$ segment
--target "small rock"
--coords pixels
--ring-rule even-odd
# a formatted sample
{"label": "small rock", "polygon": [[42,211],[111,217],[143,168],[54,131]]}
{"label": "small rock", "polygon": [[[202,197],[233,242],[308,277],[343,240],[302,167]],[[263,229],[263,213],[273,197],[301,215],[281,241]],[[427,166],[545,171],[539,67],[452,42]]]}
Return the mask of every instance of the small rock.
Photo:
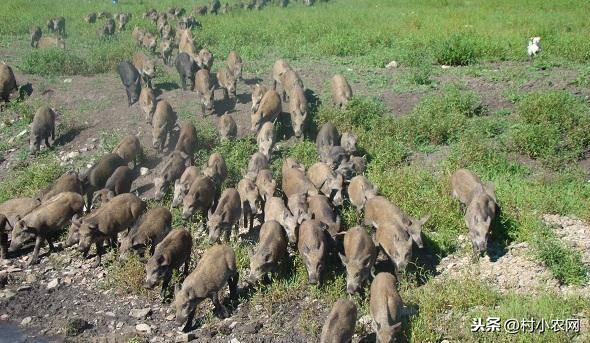
{"label": "small rock", "polygon": [[20,286],[17,290],[17,292],[19,292],[29,290],[31,289],[31,286],[29,285],[22,285],[24,286]]}
{"label": "small rock", "polygon": [[19,138],[26,134],[27,133],[27,129],[25,129],[23,130],[16,135],[17,138]]}
{"label": "small rock", "polygon": [[184,342],[189,342],[195,339],[196,337],[195,333],[184,333],[177,336],[176,335],[175,342],[179,343]]}
{"label": "small rock", "polygon": [[25,281],[28,283],[33,283],[37,280],[36,276],[32,274],[29,274],[25,277]]}
{"label": "small rock", "polygon": [[72,79],[70,78],[66,78],[65,80],[64,78],[64,83],[72,83]]}
{"label": "small rock", "polygon": [[447,69],[452,68],[448,65],[441,65],[442,70],[443,69]]}
{"label": "small rock", "polygon": [[55,278],[47,284],[47,289],[50,290],[51,290],[55,288],[59,285],[59,279]]}
{"label": "small rock", "polygon": [[136,331],[143,333],[150,334],[151,334],[151,328],[148,324],[142,323],[140,323],[135,326]]}
{"label": "small rock", "polygon": [[232,338],[230,341],[230,343],[242,343],[236,338]]}
{"label": "small rock", "polygon": [[105,312],[104,315],[110,317],[114,317],[116,316],[114,312]]}
{"label": "small rock", "polygon": [[169,315],[165,318],[167,321],[173,321],[175,318],[175,314],[171,314]]}
{"label": "small rock", "polygon": [[145,167],[141,167],[140,170],[140,174],[141,176],[145,176],[149,174],[149,169]]}
{"label": "small rock", "polygon": [[30,322],[31,324],[32,318],[30,317],[26,317],[21,321],[21,325],[24,326],[28,325]]}
{"label": "small rock", "polygon": [[81,153],[77,151],[73,151],[71,152],[66,155],[68,159],[73,159],[77,158],[80,154]]}
{"label": "small rock", "polygon": [[394,60],[392,61],[386,65],[386,68],[389,69],[395,69],[399,67],[397,66],[399,66],[397,61]]}
{"label": "small rock", "polygon": [[238,323],[235,321],[233,322],[229,325],[229,329],[233,330]]}
{"label": "small rock", "polygon": [[151,308],[144,308],[142,309],[132,309],[129,314],[129,316],[130,316],[137,319],[144,319],[151,314]]}

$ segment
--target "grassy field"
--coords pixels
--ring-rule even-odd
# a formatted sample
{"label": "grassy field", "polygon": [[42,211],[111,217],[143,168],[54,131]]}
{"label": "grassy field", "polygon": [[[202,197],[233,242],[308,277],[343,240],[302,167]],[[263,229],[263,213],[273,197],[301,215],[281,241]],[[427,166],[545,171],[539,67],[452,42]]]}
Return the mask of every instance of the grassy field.
{"label": "grassy field", "polygon": [[[203,29],[194,31],[197,43],[210,49],[215,56],[223,56],[236,47],[246,62],[246,70],[267,79],[273,61],[282,56],[301,69],[318,70],[329,64],[328,70],[342,72],[351,80],[361,79],[366,86],[343,111],[329,105],[327,88],[314,90],[320,95],[308,124],[311,129],[331,120],[341,130],[351,130],[359,136],[359,147],[368,159],[367,177],[379,187],[380,192],[413,216],[433,215],[424,228],[425,248],[438,259],[462,252],[458,237],[467,233],[458,203],[450,197],[450,176],[457,168],[468,168],[496,185],[501,214],[493,229],[493,243],[503,248],[514,242],[528,242],[536,260],[541,261],[561,284],[575,287],[588,285],[588,267],[582,263],[581,254],[564,243],[540,220],[543,213],[567,215],[590,221],[590,186],[586,172],[580,164],[590,149],[590,106],[587,99],[571,90],[590,86],[590,25],[585,14],[590,12],[589,1],[470,1],[448,0],[403,1],[385,0],[334,0],[308,8],[298,3],[283,9],[271,6],[261,11],[235,11],[227,15],[201,17]],[[122,59],[129,59],[137,49],[129,33],[135,24],[156,32],[155,26],[140,17],[147,8],[165,9],[179,1],[122,1],[115,7],[108,1],[76,0],[76,7],[68,0],[41,1],[8,0],[0,14],[0,47],[5,59],[23,73],[47,77],[110,73]],[[471,318],[484,317],[565,319],[580,313],[590,318],[590,301],[587,296],[547,293],[523,296],[513,292],[501,293],[475,276],[458,279],[437,278],[432,270],[418,263],[410,267],[400,284],[401,297],[418,311],[404,320],[403,338],[416,342],[464,341],[477,342],[570,342],[575,335],[563,333],[527,334],[477,334],[469,332]],[[345,275],[337,257],[329,262],[326,281],[319,287],[307,287],[305,269],[298,256],[285,263],[270,285],[259,287],[249,300],[272,313],[273,305],[309,297],[330,306],[345,291]],[[181,110],[178,116],[196,123],[200,145],[195,162],[200,166],[214,150],[223,154],[230,171],[226,186],[234,186],[239,180],[250,156],[257,148],[252,136],[220,144],[214,127],[195,118],[192,112]],[[18,195],[32,195],[64,171],[52,152],[48,152],[32,159],[25,154],[0,185],[0,201]],[[34,50],[27,45],[29,27],[43,24],[48,16],[66,16],[67,50]],[[133,18],[127,31],[105,41],[96,38],[100,24],[90,25],[81,20],[89,11],[132,11]],[[292,156],[309,166],[318,160],[312,136],[294,145],[283,145],[274,155],[271,167],[278,181],[283,158]],[[125,265],[112,264],[107,285],[141,293],[141,265],[134,260]],[[420,93],[424,95],[407,115],[399,116],[371,94],[383,89],[391,90],[395,95]],[[486,105],[486,95],[469,88],[460,80],[474,78],[492,84],[511,84],[500,95],[510,106],[493,109]],[[575,76],[566,86],[558,88],[548,82],[532,92],[522,86],[538,79],[550,70],[567,71]],[[30,121],[32,104],[13,104],[11,110],[22,114],[16,124],[0,128],[1,139],[14,136]],[[297,323],[316,336],[323,325],[312,308],[304,308]],[[533,61],[527,62],[526,39],[532,36],[542,36],[543,53]],[[242,275],[248,267],[247,251],[252,243],[234,243]],[[359,219],[349,203],[339,210],[347,227],[355,225]],[[417,155],[443,156],[432,166],[414,162]],[[448,73],[460,82],[443,82],[440,64],[455,66]],[[385,74],[382,67],[394,59],[400,63],[399,74]],[[362,315],[368,314],[368,296],[354,296]],[[178,212],[174,212],[174,224],[196,231],[198,223],[183,223]],[[27,140],[25,136],[12,144],[0,143],[0,152]],[[181,4],[188,9],[204,1],[191,1]],[[160,75],[175,81],[176,76]]]}

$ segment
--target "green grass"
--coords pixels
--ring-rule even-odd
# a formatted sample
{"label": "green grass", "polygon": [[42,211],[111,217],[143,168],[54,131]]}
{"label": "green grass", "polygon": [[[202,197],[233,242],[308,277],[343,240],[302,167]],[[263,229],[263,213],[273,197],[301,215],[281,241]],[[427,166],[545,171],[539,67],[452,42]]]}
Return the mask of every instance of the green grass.
{"label": "green grass", "polygon": [[38,195],[39,191],[44,188],[60,176],[65,170],[59,165],[59,161],[53,156],[48,153],[44,153],[34,160],[26,160],[18,164],[4,179],[0,184],[0,202],[20,196],[23,197],[32,197]]}

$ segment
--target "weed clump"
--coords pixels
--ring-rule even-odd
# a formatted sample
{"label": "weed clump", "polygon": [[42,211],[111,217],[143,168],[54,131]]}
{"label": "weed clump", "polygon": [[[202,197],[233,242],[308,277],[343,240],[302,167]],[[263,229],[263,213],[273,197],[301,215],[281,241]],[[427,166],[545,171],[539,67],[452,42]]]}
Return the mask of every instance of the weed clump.
{"label": "weed clump", "polygon": [[91,74],[89,66],[85,60],[70,50],[66,50],[53,48],[51,49],[38,49],[25,56],[20,67],[24,72],[31,74],[36,74],[44,76],[57,75],[86,75]]}
{"label": "weed clump", "polygon": [[478,43],[474,37],[470,35],[462,33],[457,33],[442,41],[435,50],[435,57],[438,63],[443,65],[458,66],[465,66],[476,63],[479,57],[479,52]]}

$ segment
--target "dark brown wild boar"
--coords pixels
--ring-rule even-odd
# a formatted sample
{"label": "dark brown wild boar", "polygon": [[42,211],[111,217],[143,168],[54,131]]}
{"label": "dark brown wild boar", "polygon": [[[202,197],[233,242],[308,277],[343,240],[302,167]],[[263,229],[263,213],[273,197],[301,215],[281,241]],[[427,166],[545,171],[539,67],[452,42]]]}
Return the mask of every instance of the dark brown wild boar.
{"label": "dark brown wild boar", "polygon": [[212,153],[209,158],[206,167],[203,171],[203,174],[211,178],[215,183],[218,189],[221,189],[221,186],[227,177],[228,175],[228,170],[225,161],[222,156],[218,153]]}
{"label": "dark brown wild boar", "polygon": [[260,170],[256,178],[256,185],[263,202],[269,198],[274,196],[274,193],[276,189],[276,182],[272,176],[272,172],[268,169]]}
{"label": "dark brown wild boar", "polygon": [[49,141],[50,136],[55,142],[55,122],[57,114],[53,109],[46,106],[41,106],[36,112],[31,125],[30,144],[30,150],[33,154],[39,152],[40,144],[43,140],[47,148],[51,148]]}
{"label": "dark brown wild boar", "polygon": [[236,260],[234,251],[229,247],[225,245],[215,245],[207,249],[199,261],[196,268],[191,273],[184,281],[181,289],[175,292],[174,306],[176,310],[176,321],[180,324],[185,324],[183,329],[186,333],[191,327],[197,305],[205,299],[210,297],[215,307],[216,315],[221,318],[226,318],[230,315],[217,296],[219,292],[227,283],[229,286],[229,292],[231,300],[237,300],[237,287],[239,275],[236,265]]}
{"label": "dark brown wild boar", "polygon": [[244,177],[248,178],[254,181],[260,170],[267,169],[269,168],[268,159],[265,155],[259,152],[255,152],[251,157],[248,164],[246,174],[245,172]]}
{"label": "dark brown wild boar", "polygon": [[110,153],[112,154],[106,154],[92,167],[85,173],[81,175],[81,181],[83,185],[84,191],[87,197],[87,205],[89,208],[92,201],[94,192],[100,189],[104,188],[108,179],[118,167],[126,165],[126,163],[119,155]]}
{"label": "dark brown wild boar", "polygon": [[303,130],[307,116],[308,112],[308,103],[303,88],[296,85],[291,88],[289,95],[290,98],[289,103],[289,110],[291,119],[291,123],[295,136],[295,137],[299,138],[303,136]]}
{"label": "dark brown wild boar", "polygon": [[282,177],[282,188],[285,195],[288,198],[296,194],[302,194],[315,195],[319,193],[313,184],[305,174],[306,173],[297,168],[288,168],[283,171]]}
{"label": "dark brown wild boar", "polygon": [[[0,258],[6,258],[8,250],[8,236],[12,234],[13,229],[16,225],[18,220],[17,218],[21,218],[25,216],[41,204],[40,199],[30,198],[15,198],[6,201],[0,204],[0,215],[4,218],[6,218],[6,222],[0,226]],[[21,240],[28,242],[34,238],[33,235],[28,234],[26,238],[21,238]]]}
{"label": "dark brown wild boar", "polygon": [[146,264],[145,270],[146,272],[145,287],[149,289],[154,288],[159,281],[162,280],[161,297],[165,300],[168,287],[170,281],[174,270],[179,268],[184,264],[184,277],[188,276],[189,272],[189,266],[192,247],[192,238],[190,233],[184,229],[175,229],[170,231],[162,241],[156,245],[154,252]]}
{"label": "dark brown wild boar", "polygon": [[140,106],[145,115],[147,124],[152,124],[152,118],[154,114],[156,106],[157,101],[153,89],[147,87],[142,88],[140,93],[139,100]]}
{"label": "dark brown wild boar", "polygon": [[364,209],[366,202],[370,199],[374,198],[378,193],[378,188],[371,183],[364,175],[359,175],[352,178],[348,186],[348,193],[351,204],[354,206],[359,213]]}
{"label": "dark brown wild boar", "polygon": [[335,126],[331,122],[327,122],[321,127],[316,138],[316,147],[318,152],[320,156],[326,147],[340,146],[340,135]]}
{"label": "dark brown wild boar", "polygon": [[176,114],[173,110],[169,103],[165,100],[162,100],[157,103],[156,108],[154,115],[152,119],[152,125],[153,147],[158,150],[162,151],[166,145],[166,141],[174,126],[176,122],[177,118]]}
{"label": "dark brown wild boar", "polygon": [[251,114],[251,131],[258,131],[265,122],[274,122],[282,111],[282,107],[281,100],[279,94],[275,91],[269,89],[264,95],[256,112]]}
{"label": "dark brown wild boar", "polygon": [[354,334],[357,316],[357,306],[351,301],[344,298],[339,298],[334,304],[323,327],[320,339],[320,343],[348,343],[352,341],[352,337]]}
{"label": "dark brown wild boar", "polygon": [[401,331],[401,314],[403,306],[403,302],[396,289],[397,280],[392,274],[386,273],[379,273],[372,282],[370,290],[370,311],[373,322],[373,328],[376,334],[376,343],[384,343],[395,342],[395,336],[398,331]]}
{"label": "dark brown wild boar", "polygon": [[322,273],[323,273],[326,251],[326,239],[324,231],[325,225],[320,222],[321,221],[311,219],[303,222],[299,229],[298,246],[298,250],[306,267],[308,274],[308,278],[309,284],[317,284],[321,281]]}
{"label": "dark brown wild boar", "polygon": [[340,217],[333,209],[327,197],[320,195],[313,195],[308,198],[309,216],[313,219],[318,220],[327,225],[326,229],[330,236],[334,237],[340,232],[341,228],[341,221]]}
{"label": "dark brown wild boar", "polygon": [[346,269],[347,275],[347,294],[353,294],[359,291],[365,281],[369,279],[377,256],[377,250],[373,241],[364,228],[358,226],[347,230],[344,236],[344,255],[339,253],[342,262]]}
{"label": "dark brown wild boar", "polygon": [[235,188],[227,188],[222,194],[216,207],[214,212],[209,214],[207,225],[209,232],[209,239],[212,244],[218,241],[223,233],[225,233],[226,242],[229,242],[232,229],[235,229],[237,237],[238,231],[238,224],[242,211],[242,206],[240,196],[238,192]]}
{"label": "dark brown wild boar", "polygon": [[237,97],[236,92],[236,88],[237,80],[233,73],[225,66],[220,68],[217,72],[217,81],[219,86],[223,91],[223,99],[225,100],[229,98],[234,99]]}
{"label": "dark brown wild boar", "polygon": [[122,166],[117,168],[109,178],[105,184],[105,188],[111,191],[116,195],[118,195],[130,192],[133,179],[133,172],[128,166]]}
{"label": "dark brown wild boar", "polygon": [[189,156],[191,162],[193,157],[194,152],[194,148],[197,143],[197,135],[196,130],[194,126],[191,122],[187,121],[183,121],[180,125],[180,132],[178,140],[174,150],[182,152]]}
{"label": "dark brown wild boar", "polygon": [[204,175],[199,177],[194,181],[189,190],[183,199],[183,207],[182,216],[185,221],[192,216],[197,210],[201,212],[203,219],[207,217],[207,213],[212,207],[216,199],[215,199],[217,192],[217,188],[213,180],[208,176]]}
{"label": "dark brown wild boar", "polygon": [[138,137],[134,135],[127,135],[120,141],[113,151],[113,153],[119,155],[122,159],[128,163],[133,162],[133,170],[137,164],[137,158],[142,155],[142,150],[140,142]]}
{"label": "dark brown wild boar", "polygon": [[38,26],[33,26],[30,30],[30,38],[31,42],[30,43],[32,48],[37,48],[38,46],[39,41],[42,36],[42,32],[40,27]]}
{"label": "dark brown wild boar", "polygon": [[199,168],[195,166],[188,166],[184,171],[179,179],[175,180],[173,197],[171,205],[172,208],[177,207],[181,204],[184,197],[192,184],[200,174]]}
{"label": "dark brown wild boar", "polygon": [[286,234],[290,243],[295,243],[297,239],[297,218],[295,218],[285,205],[283,199],[276,197],[271,197],[266,200],[264,210],[264,222],[272,221],[273,220],[279,222],[286,232]]}
{"label": "dark brown wild boar", "polygon": [[74,192],[82,195],[83,191],[82,182],[81,182],[77,173],[72,171],[70,171],[65,173],[61,176],[51,185],[42,191],[39,197],[43,203],[56,195],[63,192]]}
{"label": "dark brown wild boar", "polygon": [[243,227],[252,230],[254,223],[254,216],[258,213],[259,196],[259,192],[255,182],[250,179],[244,178],[238,183],[237,188],[240,198],[243,217]]}
{"label": "dark brown wild boar", "polygon": [[215,86],[211,79],[209,70],[205,69],[201,69],[197,71],[195,78],[195,88],[197,95],[198,100],[201,104],[202,113],[203,117],[206,113],[210,114],[213,111],[214,93]]}
{"label": "dark brown wild boar", "polygon": [[311,166],[308,170],[307,175],[309,179],[315,187],[318,190],[331,200],[330,201],[336,206],[339,206],[343,204],[343,200],[342,191],[344,183],[342,175],[333,171],[327,163],[319,162]]}
{"label": "dark brown wild boar", "polygon": [[138,222],[121,241],[120,252],[120,258],[125,259],[127,255],[132,250],[141,256],[146,248],[150,245],[150,255],[153,255],[156,245],[160,243],[166,236],[171,229],[172,215],[170,211],[163,207],[157,207],[151,209],[140,218]]}
{"label": "dark brown wild boar", "polygon": [[155,200],[160,201],[165,196],[168,185],[174,182],[181,177],[185,169],[192,163],[188,155],[180,151],[175,151],[169,154],[167,160],[159,171],[154,179],[154,184],[155,192],[154,196]]}
{"label": "dark brown wild boar", "polygon": [[349,101],[352,97],[352,91],[350,86],[347,81],[343,75],[338,74],[333,76],[331,83],[331,91],[332,101],[334,105],[340,108],[345,107]]}
{"label": "dark brown wild boar", "polygon": [[259,244],[257,245],[255,253],[250,255],[250,273],[248,279],[249,283],[255,283],[260,280],[269,273],[271,273],[275,271],[279,262],[281,262],[287,254],[287,239],[284,230],[278,222],[273,220],[264,222],[261,227],[259,237]]}
{"label": "dark brown wild boar", "polygon": [[220,117],[218,124],[218,130],[220,137],[222,141],[228,140],[235,139],[237,135],[237,124],[233,118],[230,114],[226,112],[223,116]]}

